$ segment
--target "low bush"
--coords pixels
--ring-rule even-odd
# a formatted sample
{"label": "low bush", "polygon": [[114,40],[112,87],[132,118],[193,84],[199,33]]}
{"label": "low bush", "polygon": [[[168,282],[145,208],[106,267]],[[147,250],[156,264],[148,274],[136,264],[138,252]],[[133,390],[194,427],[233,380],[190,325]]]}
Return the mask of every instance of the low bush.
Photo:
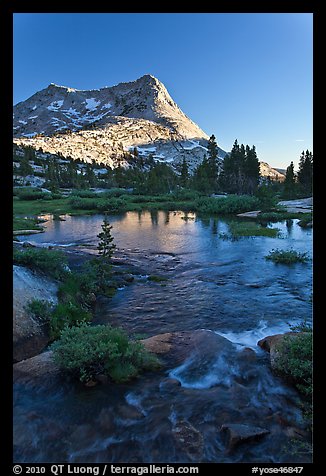
{"label": "low bush", "polygon": [[30,200],[47,199],[51,199],[52,197],[50,193],[49,192],[45,192],[39,189],[40,188],[27,187],[24,187],[20,188],[15,188],[14,191],[14,195],[18,196],[20,200]]}
{"label": "low bush", "polygon": [[260,225],[255,222],[249,221],[236,221],[232,222],[229,222],[229,229],[231,233],[232,237],[260,236],[277,237],[279,233],[279,229],[273,228],[264,227]]}
{"label": "low bush", "polygon": [[50,323],[51,339],[58,339],[62,330],[67,327],[70,328],[84,322],[88,322],[92,319],[92,314],[88,311],[78,304],[70,302],[64,303],[60,302],[55,308],[52,313]]}
{"label": "low bush", "polygon": [[277,345],[278,357],[276,361],[276,370],[281,374],[289,378],[295,385],[300,392],[307,397],[312,396],[312,332],[303,332],[296,335],[291,335],[285,336],[283,340]]}
{"label": "low bush", "polygon": [[207,214],[232,214],[241,213],[246,211],[258,209],[259,201],[257,197],[246,195],[230,195],[223,198],[218,198],[204,197],[200,198],[195,201],[196,211]]}
{"label": "low bush", "polygon": [[95,198],[99,196],[93,191],[89,190],[73,190],[71,193],[71,197],[78,196],[76,197],[87,198]]}
{"label": "low bush", "polygon": [[126,207],[126,201],[120,198],[116,198],[114,197],[109,199],[107,198],[84,198],[76,196],[72,196],[69,200],[69,203],[72,208],[78,210],[96,210],[104,212],[105,211],[111,212],[115,212],[124,211]]}
{"label": "low bush", "polygon": [[53,308],[53,304],[51,302],[44,300],[32,299],[26,306],[27,312],[31,314],[35,318],[45,322],[50,321],[52,313]]}
{"label": "low bush", "polygon": [[24,230],[42,230],[42,226],[39,226],[40,220],[35,218],[23,218],[13,216],[13,231]]}
{"label": "low bush", "polygon": [[28,267],[42,272],[50,277],[57,279],[63,279],[67,275],[67,271],[66,267],[67,261],[63,253],[55,250],[49,250],[42,248],[31,248],[23,251],[21,250],[14,249],[13,258],[14,265],[15,264]]}
{"label": "low bush", "polygon": [[130,341],[127,336],[122,330],[103,325],[94,326],[90,326],[86,324],[82,324],[72,328],[65,328],[61,333],[60,339],[51,346],[54,352],[54,360],[60,367],[68,373],[76,377],[82,382],[86,382],[95,378],[97,375],[104,374],[111,378],[114,382],[125,382],[136,376],[143,370],[147,370],[157,368],[159,364],[157,359],[145,349],[141,343]]}
{"label": "low bush", "polygon": [[292,264],[300,262],[301,263],[305,263],[309,260],[308,253],[304,252],[298,252],[294,250],[282,250],[277,249],[270,251],[270,252],[265,258],[266,260],[270,260],[276,263],[287,264]]}
{"label": "low bush", "polygon": [[94,198],[84,198],[77,196],[71,196],[68,201],[71,207],[71,208],[79,210],[90,210],[97,209],[98,201],[98,199]]}
{"label": "low bush", "polygon": [[196,200],[200,197],[200,193],[198,191],[185,189],[182,189],[178,190],[173,193],[173,197],[175,200],[188,201],[192,201]]}
{"label": "low bush", "polygon": [[126,189],[122,188],[111,188],[101,194],[106,198],[119,197],[122,195],[127,193]]}

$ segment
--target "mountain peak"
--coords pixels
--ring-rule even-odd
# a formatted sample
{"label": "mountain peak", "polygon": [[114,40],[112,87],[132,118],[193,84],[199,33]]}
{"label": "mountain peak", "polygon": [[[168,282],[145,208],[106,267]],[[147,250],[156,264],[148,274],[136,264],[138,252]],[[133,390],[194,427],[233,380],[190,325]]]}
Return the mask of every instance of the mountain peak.
{"label": "mountain peak", "polygon": [[209,138],[190,118],[184,114],[171,97],[163,83],[151,74],[146,74],[134,81],[122,83],[110,87],[88,90],[81,90],[52,83],[45,89],[36,93],[28,99],[14,106],[14,133],[15,137],[25,136],[30,137],[41,133],[48,136],[58,132],[71,131],[77,131],[81,129],[92,127],[104,127],[118,116],[126,118],[143,119],[165,126],[173,133],[185,139],[194,138]]}
{"label": "mountain peak", "polygon": [[58,85],[54,83],[50,83],[46,89],[60,89],[65,90],[69,92],[74,92],[78,91],[77,89],[61,85]]}

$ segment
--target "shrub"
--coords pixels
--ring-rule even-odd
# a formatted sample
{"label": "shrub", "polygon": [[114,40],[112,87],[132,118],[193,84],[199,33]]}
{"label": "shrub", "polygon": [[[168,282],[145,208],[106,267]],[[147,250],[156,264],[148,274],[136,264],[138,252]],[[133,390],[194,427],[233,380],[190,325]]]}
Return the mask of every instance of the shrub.
{"label": "shrub", "polygon": [[268,211],[276,207],[279,200],[278,196],[273,189],[273,188],[267,185],[261,185],[257,190],[255,194],[259,202],[259,209],[263,211]]}
{"label": "shrub", "polygon": [[53,308],[53,305],[50,301],[34,299],[29,302],[26,306],[27,311],[34,317],[43,321],[49,321],[51,317]]}
{"label": "shrub", "polygon": [[202,213],[213,214],[232,214],[245,212],[245,211],[257,209],[259,204],[259,200],[255,197],[246,195],[230,195],[223,198],[214,198],[204,197],[200,198],[195,202],[196,210]]}
{"label": "shrub", "polygon": [[55,308],[52,313],[50,324],[51,333],[51,337],[55,339],[59,338],[61,331],[66,327],[71,328],[81,323],[90,321],[92,317],[91,313],[86,310],[82,307],[75,303],[69,302],[67,303],[59,303]]}
{"label": "shrub", "polygon": [[276,263],[287,264],[291,264],[299,262],[304,263],[308,261],[309,259],[308,254],[305,252],[298,252],[294,250],[282,250],[277,249],[270,251],[270,252],[265,258],[266,260],[270,260]]}
{"label": "shrub", "polygon": [[26,266],[30,268],[38,270],[55,279],[63,279],[67,274],[66,266],[67,262],[65,257],[62,252],[54,250],[49,250],[42,248],[31,248],[24,251],[14,249],[13,258],[14,263],[18,265]]}
{"label": "shrub", "polygon": [[[63,198],[63,195],[60,193],[56,192],[52,192],[51,195],[52,199],[59,199]],[[49,198],[48,196],[47,198]]]}
{"label": "shrub", "polygon": [[61,337],[52,347],[54,354],[54,360],[62,369],[76,377],[83,383],[95,378],[100,374],[104,374],[110,377],[114,382],[125,382],[138,375],[141,370],[158,368],[158,360],[144,348],[141,343],[130,341],[127,336],[122,330],[103,325],[93,326],[83,324],[72,328],[65,328],[61,333]]}
{"label": "shrub", "polygon": [[77,196],[73,196],[69,198],[69,203],[73,209],[90,210],[97,209],[98,200],[95,198],[84,198]]}
{"label": "shrub", "polygon": [[270,228],[261,226],[254,222],[248,221],[242,222],[244,221],[235,221],[229,223],[229,229],[231,233],[232,237],[260,236],[277,237],[279,233],[279,229],[275,228]]}
{"label": "shrub", "polygon": [[197,199],[200,197],[200,193],[198,191],[185,189],[179,189],[173,193],[173,197],[175,200],[188,201],[192,201]]}
{"label": "shrub", "polygon": [[103,195],[105,196],[105,198],[119,197],[127,192],[124,188],[112,188],[104,192],[103,191]]}
{"label": "shrub", "polygon": [[38,188],[26,187],[22,187],[24,188],[15,188],[14,190],[14,194],[19,197],[20,200],[28,200],[47,199],[52,198],[51,194],[48,192],[44,192]]}
{"label": "shrub", "polygon": [[93,191],[89,190],[73,190],[71,194],[72,197],[77,196],[77,197],[86,198],[95,198],[99,196]]}
{"label": "shrub", "polygon": [[312,332],[303,332],[296,335],[291,335],[285,336],[283,340],[277,345],[278,357],[275,363],[276,370],[290,379],[301,393],[308,397],[312,396]]}

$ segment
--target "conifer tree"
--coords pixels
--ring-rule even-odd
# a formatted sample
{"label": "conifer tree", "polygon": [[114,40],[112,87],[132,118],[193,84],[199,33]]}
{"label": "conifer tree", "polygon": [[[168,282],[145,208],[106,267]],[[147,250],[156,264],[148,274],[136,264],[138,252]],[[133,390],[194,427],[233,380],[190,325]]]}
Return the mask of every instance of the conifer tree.
{"label": "conifer tree", "polygon": [[103,257],[106,261],[110,259],[113,255],[116,248],[116,245],[113,243],[114,239],[111,233],[112,227],[107,219],[106,215],[101,226],[102,230],[97,236],[99,238],[99,242],[97,247],[99,255]]}
{"label": "conifer tree", "polygon": [[180,179],[181,186],[186,187],[188,183],[189,179],[189,171],[188,164],[184,156],[183,159],[181,166],[181,170]]}
{"label": "conifer tree", "polygon": [[208,170],[208,177],[210,192],[216,191],[219,172],[218,151],[216,140],[214,134],[208,140],[207,150],[208,154],[207,160]]}
{"label": "conifer tree", "polygon": [[303,151],[300,158],[298,176],[298,181],[301,185],[304,192],[307,193],[311,193],[312,191],[313,166],[313,156],[311,151],[307,150],[305,152]]}
{"label": "conifer tree", "polygon": [[286,170],[286,174],[284,182],[284,186],[286,197],[289,198],[293,195],[295,186],[295,178],[294,165],[292,161],[291,162],[289,166],[288,166]]}

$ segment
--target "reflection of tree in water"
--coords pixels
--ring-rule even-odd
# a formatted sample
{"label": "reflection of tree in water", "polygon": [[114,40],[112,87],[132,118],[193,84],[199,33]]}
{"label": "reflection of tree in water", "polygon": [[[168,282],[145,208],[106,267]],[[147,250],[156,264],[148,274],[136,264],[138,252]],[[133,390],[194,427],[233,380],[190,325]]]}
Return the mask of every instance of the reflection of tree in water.
{"label": "reflection of tree in water", "polygon": [[150,212],[152,225],[153,225],[157,226],[158,224],[158,212],[159,211],[153,210]]}
{"label": "reflection of tree in water", "polygon": [[286,222],[287,232],[288,230],[289,235],[292,234],[293,228],[293,219],[287,219]]}
{"label": "reflection of tree in water", "polygon": [[218,220],[214,218],[212,221],[212,234],[217,234],[218,230]]}

